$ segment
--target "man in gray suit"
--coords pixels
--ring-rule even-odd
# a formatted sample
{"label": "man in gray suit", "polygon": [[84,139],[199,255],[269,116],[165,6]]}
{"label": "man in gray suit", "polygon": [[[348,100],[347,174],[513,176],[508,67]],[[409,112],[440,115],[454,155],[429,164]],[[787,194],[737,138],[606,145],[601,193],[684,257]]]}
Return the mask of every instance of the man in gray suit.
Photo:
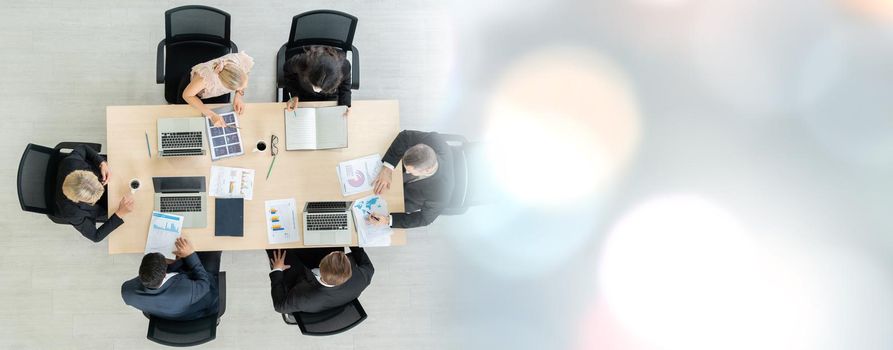
{"label": "man in gray suit", "polygon": [[[216,276],[208,272],[190,242],[182,237],[177,239],[175,255],[180,259],[169,265],[162,253],[149,253],[144,256],[139,271],[139,276],[123,283],[121,290],[122,297],[125,303],[151,315],[170,320],[192,320],[218,313],[218,294]],[[221,252],[207,252],[204,259],[215,275],[218,269]]]}

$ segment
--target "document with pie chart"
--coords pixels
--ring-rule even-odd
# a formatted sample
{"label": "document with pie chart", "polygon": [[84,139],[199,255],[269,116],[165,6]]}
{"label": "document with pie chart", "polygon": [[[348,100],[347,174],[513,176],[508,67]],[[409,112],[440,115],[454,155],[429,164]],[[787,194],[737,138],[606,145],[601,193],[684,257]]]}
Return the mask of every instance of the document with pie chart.
{"label": "document with pie chart", "polygon": [[342,195],[347,196],[372,190],[372,184],[380,172],[382,164],[381,157],[378,153],[360,158],[346,161],[339,163],[337,170],[342,190]]}

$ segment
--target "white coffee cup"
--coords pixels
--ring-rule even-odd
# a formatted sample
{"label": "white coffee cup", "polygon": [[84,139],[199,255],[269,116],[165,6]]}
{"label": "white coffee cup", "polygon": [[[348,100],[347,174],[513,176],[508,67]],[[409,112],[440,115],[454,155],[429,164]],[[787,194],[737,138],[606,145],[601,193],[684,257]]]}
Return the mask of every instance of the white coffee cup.
{"label": "white coffee cup", "polygon": [[255,145],[253,152],[262,152],[267,150],[268,146],[267,147],[267,142],[263,140],[258,140]]}
{"label": "white coffee cup", "polygon": [[140,189],[141,185],[140,179],[134,178],[130,180],[129,185],[130,189],[132,194],[134,194]]}

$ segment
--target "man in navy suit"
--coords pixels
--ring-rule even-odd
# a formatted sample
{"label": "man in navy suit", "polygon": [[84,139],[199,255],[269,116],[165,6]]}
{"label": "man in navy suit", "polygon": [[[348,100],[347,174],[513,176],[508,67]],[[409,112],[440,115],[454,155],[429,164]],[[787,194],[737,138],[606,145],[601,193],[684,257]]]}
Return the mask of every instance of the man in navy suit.
{"label": "man in navy suit", "polygon": [[212,252],[202,253],[209,268],[208,271],[189,241],[182,237],[177,239],[175,255],[181,259],[169,265],[162,253],[149,253],[144,256],[139,271],[139,276],[123,283],[121,290],[122,297],[125,303],[153,316],[171,320],[192,320],[218,313],[218,295],[216,273],[219,269],[220,252]]}

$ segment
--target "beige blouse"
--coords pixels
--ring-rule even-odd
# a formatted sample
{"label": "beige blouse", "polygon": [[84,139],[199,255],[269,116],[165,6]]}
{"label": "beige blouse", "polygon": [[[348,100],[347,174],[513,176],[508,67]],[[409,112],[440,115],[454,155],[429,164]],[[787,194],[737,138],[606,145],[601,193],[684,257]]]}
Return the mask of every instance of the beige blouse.
{"label": "beige blouse", "polygon": [[233,90],[228,89],[221,83],[218,74],[213,70],[217,63],[230,62],[238,65],[248,74],[254,65],[254,60],[244,52],[238,52],[225,55],[219,58],[202,63],[194,66],[191,71],[192,77],[197,75],[203,79],[205,83],[205,88],[196,95],[201,99],[219,96],[233,92]]}

